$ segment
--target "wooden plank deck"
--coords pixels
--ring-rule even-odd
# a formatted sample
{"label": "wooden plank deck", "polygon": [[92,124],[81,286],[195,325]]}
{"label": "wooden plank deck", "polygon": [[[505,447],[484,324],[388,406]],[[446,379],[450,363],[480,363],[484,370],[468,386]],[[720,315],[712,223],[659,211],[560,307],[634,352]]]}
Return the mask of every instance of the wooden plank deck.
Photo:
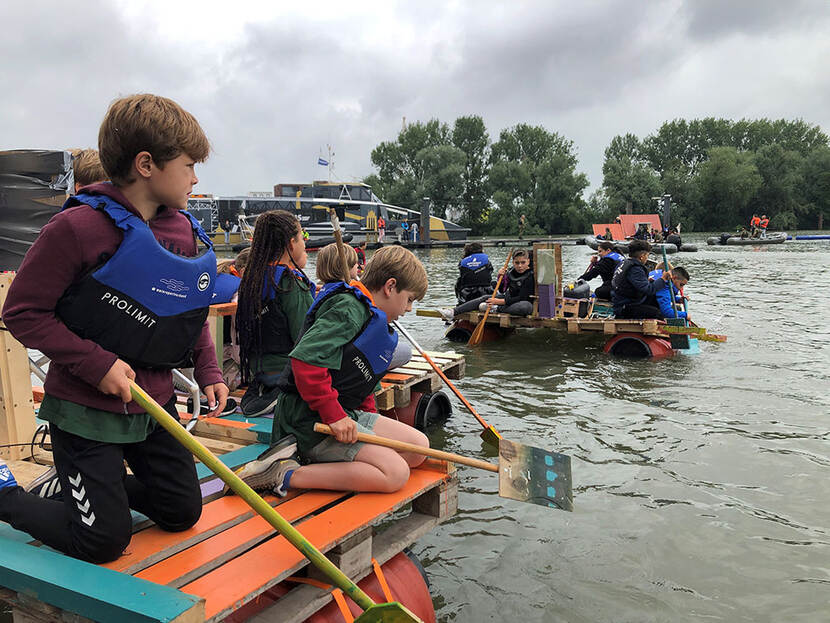
{"label": "wooden plank deck", "polygon": [[[613,335],[620,333],[636,333],[657,336],[663,335],[658,328],[662,323],[653,319],[614,319],[598,318],[594,319],[578,318],[536,318],[528,316],[513,316],[508,314],[490,313],[487,319],[487,323],[507,328],[544,328],[562,330],[572,333],[592,332]],[[457,316],[457,320],[465,320],[474,324],[479,323],[483,317],[483,313],[477,312],[470,312]],[[434,315],[423,313],[418,310],[418,315]]]}

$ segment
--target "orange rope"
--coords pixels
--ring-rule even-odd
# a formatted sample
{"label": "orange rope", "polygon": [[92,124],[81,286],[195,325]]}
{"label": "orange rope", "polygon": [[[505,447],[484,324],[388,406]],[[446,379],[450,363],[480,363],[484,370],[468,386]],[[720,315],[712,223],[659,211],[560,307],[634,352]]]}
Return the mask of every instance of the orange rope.
{"label": "orange rope", "polygon": [[[332,597],[337,604],[346,623],[353,623],[354,618],[344,596],[342,590],[338,588],[334,588],[331,593]],[[333,588],[332,586],[323,582],[310,578],[292,576],[285,579],[285,581],[310,585],[325,590],[329,590]]]}
{"label": "orange rope", "polygon": [[377,560],[373,556],[372,563],[375,574],[378,580],[384,595],[387,601],[391,602],[395,601],[381,568],[381,567]]}

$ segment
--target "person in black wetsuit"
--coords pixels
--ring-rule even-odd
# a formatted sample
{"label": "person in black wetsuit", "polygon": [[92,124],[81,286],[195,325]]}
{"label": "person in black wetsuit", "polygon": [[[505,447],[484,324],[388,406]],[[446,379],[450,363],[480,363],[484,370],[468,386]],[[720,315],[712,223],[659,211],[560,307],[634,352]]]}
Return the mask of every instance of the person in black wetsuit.
{"label": "person in black wetsuit", "polygon": [[493,268],[487,254],[483,253],[483,248],[480,242],[472,242],[465,245],[462,259],[459,263],[459,276],[455,284],[455,292],[459,304],[487,295],[492,294],[493,288],[492,278]]}
{"label": "person in black wetsuit", "polygon": [[616,318],[650,318],[663,319],[664,317],[654,298],[658,291],[666,287],[665,283],[671,279],[671,271],[664,271],[659,279],[650,282],[648,269],[645,265],[651,246],[648,242],[636,240],[629,245],[629,257],[617,267],[612,279],[612,287],[611,298]]}
{"label": "person in black wetsuit", "polygon": [[[502,294],[493,298],[488,294],[461,304],[452,309],[441,310],[442,317],[447,321],[451,321],[455,315],[476,310],[484,310],[488,304],[497,308],[493,311],[521,316],[531,315],[533,308],[531,300],[535,290],[533,271],[530,267],[528,251],[523,250],[513,252],[513,266],[506,274],[502,284]],[[498,274],[502,274],[504,269],[500,269]]]}
{"label": "person in black wetsuit", "polygon": [[599,243],[598,248],[598,255],[591,258],[591,264],[583,275],[578,278],[585,281],[589,281],[599,276],[602,278],[602,285],[596,288],[595,294],[598,299],[610,299],[611,293],[611,281],[615,270],[624,260],[623,256],[617,252],[615,246],[610,242],[604,241]]}

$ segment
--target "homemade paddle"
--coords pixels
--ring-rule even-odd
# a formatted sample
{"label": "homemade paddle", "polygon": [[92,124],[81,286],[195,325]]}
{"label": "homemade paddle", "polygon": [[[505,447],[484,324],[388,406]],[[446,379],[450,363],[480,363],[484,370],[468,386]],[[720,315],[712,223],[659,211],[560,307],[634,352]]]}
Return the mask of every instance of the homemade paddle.
{"label": "homemade paddle", "polygon": [[[479,344],[482,340],[487,318],[488,318],[490,311],[490,305],[487,303],[484,315],[475,328],[468,341],[468,346],[474,346]],[[508,265],[513,254],[513,250],[512,247],[503,267],[503,274],[500,274],[497,281],[496,286],[490,298],[494,298],[498,292],[501,283],[503,278],[506,273]]]}
{"label": "homemade paddle", "polygon": [[330,218],[333,228],[339,256],[340,260],[342,274],[346,284],[349,284],[351,280],[349,267],[346,257],[344,244],[342,239],[340,223],[334,208],[330,206],[329,210]]}
{"label": "homemade paddle", "polygon": [[[499,464],[495,465],[485,461],[364,433],[357,433],[358,441],[390,448],[399,451],[410,452],[499,473],[499,496],[567,511],[573,511],[571,469],[570,456],[552,452],[503,439],[499,440]],[[321,423],[316,423],[313,429],[317,432],[332,435],[334,434],[330,427]]]}
{"label": "homemade paddle", "polygon": [[478,413],[455,386],[446,376],[440,368],[429,356],[415,340],[396,320],[391,323],[412,345],[424,358],[452,392],[456,395],[470,412],[474,416],[484,429],[480,435],[482,439],[491,444],[497,446],[502,437],[495,428],[487,423]]}
{"label": "homemade paddle", "polygon": [[365,612],[354,621],[360,623],[399,622],[403,623],[422,622],[399,602],[377,604],[338,568],[332,563],[297,530],[261,497],[212,454],[151,397],[131,380],[130,387],[133,399],[180,443],[191,452],[220,478],[256,512],[268,522],[313,564],[327,576],[334,584],[355,601]]}

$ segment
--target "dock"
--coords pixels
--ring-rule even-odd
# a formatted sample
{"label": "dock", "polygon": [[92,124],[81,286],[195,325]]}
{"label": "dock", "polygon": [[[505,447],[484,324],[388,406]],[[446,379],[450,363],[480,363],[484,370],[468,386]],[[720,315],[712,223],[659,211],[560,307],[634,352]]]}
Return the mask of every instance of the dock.
{"label": "dock", "polygon": [[[111,621],[160,623],[233,622],[249,621],[300,622],[344,597],[300,553],[235,495],[223,495],[223,483],[203,465],[196,463],[204,502],[201,518],[193,528],[179,533],[164,532],[143,516],[133,512],[133,537],[126,551],[114,562],[98,566],[74,559],[34,542],[30,536],[0,521],[0,599],[11,606],[15,623]],[[390,494],[292,490],[286,498],[265,495],[265,499],[355,582],[371,577],[423,535],[456,513],[458,481],[453,465],[429,459],[412,473],[403,489]],[[23,443],[0,451],[20,484],[25,486],[49,468],[52,461],[47,438],[32,443],[42,389],[31,385],[26,350],[5,330],[0,333],[6,347],[0,355],[0,444]],[[199,419],[191,432],[232,470],[240,467],[266,450],[270,441],[272,417],[249,418],[238,414]],[[415,391],[436,391],[442,381],[423,359],[417,355],[409,363],[386,373],[376,397],[380,409],[408,405]],[[462,378],[465,368],[464,357],[452,352],[430,353],[448,377]],[[209,313],[218,339],[228,307],[219,306]],[[184,412],[186,396],[180,396],[179,410],[183,423],[192,416]],[[375,600],[388,601],[385,596],[366,589]],[[0,306],[4,284],[0,281]]]}

